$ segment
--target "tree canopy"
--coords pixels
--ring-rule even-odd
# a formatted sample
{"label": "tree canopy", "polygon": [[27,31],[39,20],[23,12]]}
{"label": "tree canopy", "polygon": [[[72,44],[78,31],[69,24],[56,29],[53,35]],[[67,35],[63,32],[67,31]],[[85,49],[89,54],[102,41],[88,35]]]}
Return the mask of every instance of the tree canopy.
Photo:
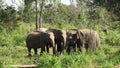
{"label": "tree canopy", "polygon": [[[93,25],[100,23],[98,24],[103,24],[103,23],[107,25],[110,24],[114,24],[110,22],[120,22],[120,1],[118,0],[112,0],[114,1],[108,0],[70,0],[71,4],[70,5],[66,5],[62,3],[61,4],[61,0],[45,0],[45,4],[43,8],[43,14],[42,12],[43,21],[42,23],[58,24],[65,23],[72,23],[78,26],[82,26],[82,24],[90,24],[91,22],[95,24]],[[20,8],[18,9],[20,10],[16,11],[13,6],[7,6],[7,8],[4,8],[0,7],[0,25],[1,23],[0,29],[5,28],[7,28],[4,26],[7,26],[6,23],[10,24],[14,24],[18,22],[19,21],[21,21],[25,23],[35,22],[36,11],[35,10],[35,0],[23,0],[24,4],[22,6],[25,8]],[[40,10],[42,2],[41,0],[37,0],[39,6],[37,6],[38,10],[39,13],[40,11]],[[2,3],[2,0],[0,0],[0,3]],[[85,26],[88,27],[88,25]],[[2,6],[1,4],[0,6]],[[91,25],[90,27],[92,27]],[[72,3],[73,2],[75,3]]]}

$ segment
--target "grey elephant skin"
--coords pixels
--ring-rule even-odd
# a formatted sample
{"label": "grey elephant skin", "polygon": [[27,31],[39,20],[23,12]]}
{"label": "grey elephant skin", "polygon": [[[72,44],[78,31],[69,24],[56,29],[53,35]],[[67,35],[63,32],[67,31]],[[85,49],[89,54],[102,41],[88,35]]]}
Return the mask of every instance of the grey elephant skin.
{"label": "grey elephant skin", "polygon": [[99,35],[96,31],[89,29],[80,29],[82,30],[78,29],[70,29],[68,30],[67,31],[67,43],[66,48],[67,46],[66,51],[69,53],[71,51],[71,47],[74,51],[76,51],[76,47],[79,48],[80,51],[83,52],[84,47],[87,51],[88,49],[88,48],[93,50],[97,47],[100,47],[100,40]]}
{"label": "grey elephant skin", "polygon": [[41,52],[45,51],[49,52],[49,47],[53,47],[53,53],[55,56],[56,52],[54,41],[54,34],[52,32],[48,32],[48,33],[38,31],[34,31],[34,32],[29,33],[26,39],[26,45],[28,49],[28,56],[31,56],[31,49],[33,48],[36,55],[37,53],[37,49],[40,48],[41,48]]}
{"label": "grey elephant skin", "polygon": [[77,45],[78,40],[77,42],[78,39],[79,41],[79,37],[77,36],[78,34],[78,29],[68,29],[67,31],[66,29],[67,35],[66,48],[66,50],[69,54],[71,50],[76,51],[76,47],[79,47],[79,45]]}
{"label": "grey elephant skin", "polygon": [[57,52],[61,53],[64,49],[66,45],[66,30],[56,29],[48,29],[48,31],[53,32],[55,39],[54,39],[56,47],[57,47]]}
{"label": "grey elephant skin", "polygon": [[66,44],[66,30],[58,29],[52,29],[44,28],[40,28],[39,31],[48,32],[52,32],[54,35],[55,39],[54,39],[56,47],[55,45],[56,48],[57,46],[56,50],[57,48],[57,53],[61,53],[65,48]]}
{"label": "grey elephant skin", "polygon": [[100,39],[99,35],[95,30],[87,29],[83,29],[79,31],[79,33],[82,32],[83,33],[84,43],[86,49],[88,49],[89,48],[94,50],[96,47],[100,48],[101,47],[100,43]]}

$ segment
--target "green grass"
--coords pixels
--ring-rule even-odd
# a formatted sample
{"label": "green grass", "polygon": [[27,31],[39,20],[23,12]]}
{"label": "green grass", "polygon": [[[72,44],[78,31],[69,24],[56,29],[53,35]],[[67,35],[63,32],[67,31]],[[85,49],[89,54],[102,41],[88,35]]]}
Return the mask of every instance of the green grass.
{"label": "green grass", "polygon": [[[3,46],[4,47],[0,47],[0,56],[1,54],[0,59],[1,63],[0,64],[4,66],[9,65],[18,65],[31,64],[35,64],[39,66],[39,67],[46,68],[88,68],[86,67],[94,68],[98,67],[99,68],[114,68],[115,66],[115,65],[119,64],[120,61],[119,48],[115,51],[111,51],[110,53],[105,53],[110,50],[108,48],[107,50],[104,46],[103,50],[98,50],[94,52],[86,52],[82,54],[80,53],[72,53],[68,55],[69,54],[64,53],[60,55],[56,56],[53,56],[50,54],[45,53],[41,55],[40,54],[36,55],[32,55],[32,57],[26,57],[27,55],[27,48],[22,46],[17,46],[13,47]],[[109,48],[112,49],[112,47]]]}
{"label": "green grass", "polygon": [[[27,35],[29,32],[34,30],[33,25],[23,24],[21,26],[10,32],[8,32],[5,30],[3,30],[0,34],[0,68],[4,68],[5,66],[12,65],[19,65],[30,64],[34,64],[41,68],[89,68],[115,68],[115,67],[119,68],[120,62],[120,46],[119,48],[120,42],[119,43],[120,38],[119,35],[120,37],[119,31],[114,31],[108,32],[110,33],[106,35],[98,29],[100,28],[98,27],[97,26],[97,30],[100,35],[101,40],[101,44],[102,48],[100,51],[99,49],[94,52],[89,51],[82,53],[84,54],[78,53],[72,53],[68,55],[67,53],[64,53],[60,55],[56,56],[52,56],[50,52],[50,54],[45,53],[41,55],[40,55],[38,51],[38,55],[34,55],[32,49],[32,57],[26,57],[27,55],[27,49],[25,45],[25,39]],[[59,26],[60,28],[65,29],[69,28],[71,24],[60,24],[63,26]],[[74,25],[70,28],[75,28]],[[48,24],[46,24],[45,26],[46,28]],[[27,29],[30,27],[32,27],[31,29]],[[49,28],[52,28],[50,25]],[[55,27],[58,26],[57,24]],[[62,27],[64,26],[65,28]],[[52,49],[51,50],[52,52]]]}

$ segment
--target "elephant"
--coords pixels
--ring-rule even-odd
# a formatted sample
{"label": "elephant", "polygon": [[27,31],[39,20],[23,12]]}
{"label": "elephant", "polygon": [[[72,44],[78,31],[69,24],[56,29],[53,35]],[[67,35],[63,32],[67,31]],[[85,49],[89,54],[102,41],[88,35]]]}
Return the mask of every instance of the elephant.
{"label": "elephant", "polygon": [[[54,42],[54,34],[51,32],[46,32],[48,33],[45,32],[36,31],[29,33],[26,39],[26,45],[28,49],[28,56],[31,56],[31,49],[33,48],[34,49],[34,53],[37,54],[37,49],[40,48],[41,48],[41,53],[42,53],[47,50],[48,53],[49,51],[49,47],[53,47],[53,55],[57,54],[56,53],[56,48]],[[45,48],[46,48],[46,49],[45,50]]]}
{"label": "elephant", "polygon": [[[47,39],[43,40],[46,41],[48,47],[50,44],[50,47],[53,47],[53,55],[56,55],[56,47],[54,39],[55,39],[53,32],[48,31],[44,32],[48,35],[46,36],[50,36],[45,38]],[[48,41],[46,40],[49,39]],[[47,51],[49,51],[48,49]]]}
{"label": "elephant", "polygon": [[64,49],[66,45],[66,30],[56,29],[50,29],[44,28],[40,28],[39,31],[48,32],[52,32],[54,35],[55,39],[54,39],[56,47],[57,47],[57,52],[60,52],[61,53]]}
{"label": "elephant", "polygon": [[54,38],[55,42],[56,47],[57,45],[57,52],[60,52],[61,55],[61,53],[64,49],[66,45],[66,30],[56,29],[49,29],[47,30],[54,33],[55,40]]}
{"label": "elephant", "polygon": [[79,29],[78,35],[81,31],[83,33],[84,41],[83,45],[84,44],[85,45],[85,49],[89,49],[87,48],[94,50],[96,49],[96,47],[100,48],[101,47],[100,43],[100,39],[99,35],[95,30],[89,29],[81,29],[80,31]]}
{"label": "elephant", "polygon": [[70,29],[68,30],[67,31],[67,43],[66,47],[67,45],[66,51],[69,53],[71,49],[70,47],[71,47],[75,50],[73,51],[76,51],[76,47],[79,48],[79,51],[83,52],[84,47],[87,51],[89,47],[89,49],[95,49],[96,47],[100,47],[100,39],[98,33],[96,31],[89,29],[80,29],[82,30],[78,29]]}
{"label": "elephant", "polygon": [[39,31],[45,32],[49,29],[47,28],[39,28],[38,32]]}
{"label": "elephant", "polygon": [[[79,37],[83,37],[84,36],[79,36],[78,38],[78,29],[68,29],[67,31],[66,29],[67,35],[66,48],[66,50],[69,54],[72,49],[74,49],[72,50],[76,52],[76,47],[78,47],[81,52],[81,49],[79,45],[78,46],[79,41],[78,43]],[[80,35],[81,35],[81,34],[80,33]],[[81,39],[81,41],[82,41],[82,40]]]}

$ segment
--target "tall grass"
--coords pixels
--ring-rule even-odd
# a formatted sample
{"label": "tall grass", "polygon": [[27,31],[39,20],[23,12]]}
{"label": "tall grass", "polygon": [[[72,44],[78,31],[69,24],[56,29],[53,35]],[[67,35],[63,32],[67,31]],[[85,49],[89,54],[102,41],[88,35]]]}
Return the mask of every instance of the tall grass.
{"label": "tall grass", "polygon": [[[27,50],[25,42],[25,39],[27,35],[29,32],[34,30],[34,26],[33,23],[30,25],[22,23],[22,25],[14,30],[10,32],[7,32],[7,30],[3,30],[0,34],[0,66],[1,66],[0,68],[4,67],[8,65],[27,64],[35,64],[39,66],[37,67],[44,68],[89,68],[114,68],[115,66],[120,64],[120,58],[119,52],[120,48],[119,46],[120,44],[118,40],[120,39],[118,31],[112,31],[112,30],[107,34],[101,31],[100,30],[99,26],[96,26],[95,29],[100,35],[101,40],[101,44],[102,48],[100,51],[99,49],[94,52],[90,51],[86,51],[86,52],[82,54],[78,52],[79,53],[70,53],[72,54],[62,53],[61,55],[55,56],[50,55],[52,54],[44,53],[41,56],[38,52],[38,55],[31,55],[33,56],[31,57],[26,57],[27,55]],[[68,26],[67,22],[66,24],[63,24],[64,22],[60,24],[62,25],[55,24],[57,25],[54,25],[55,29],[58,25],[60,29],[68,29],[72,25],[71,29],[72,28],[77,28],[74,25],[70,24]],[[50,24],[43,24],[43,26],[48,28],[54,28],[51,26],[47,27]],[[33,54],[33,50],[32,49],[32,54]],[[29,29],[30,28],[32,29]]]}

